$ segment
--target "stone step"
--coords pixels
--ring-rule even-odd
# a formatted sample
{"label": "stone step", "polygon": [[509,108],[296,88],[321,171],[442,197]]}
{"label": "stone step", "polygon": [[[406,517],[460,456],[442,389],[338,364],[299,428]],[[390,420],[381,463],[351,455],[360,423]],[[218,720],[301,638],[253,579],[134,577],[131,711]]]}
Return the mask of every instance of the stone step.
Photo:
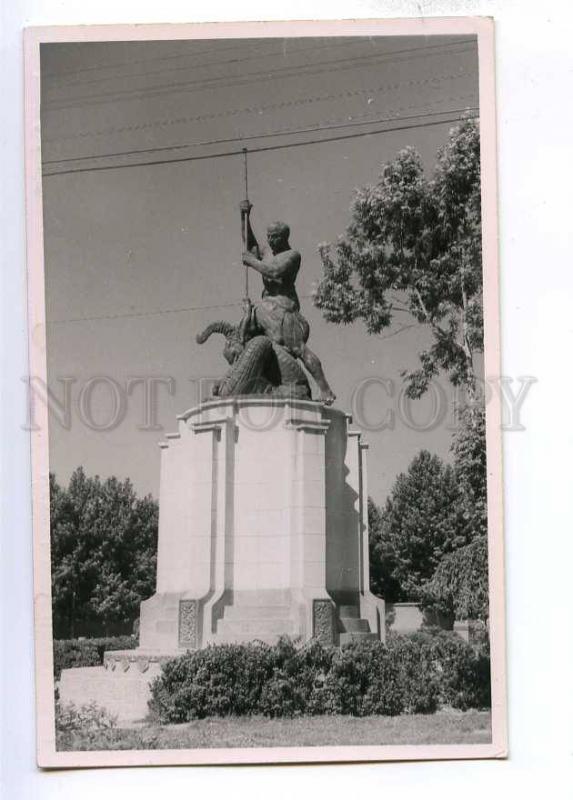
{"label": "stone step", "polygon": [[223,618],[226,621],[230,621],[248,619],[256,620],[265,619],[288,619],[290,616],[290,607],[287,605],[259,605],[255,606],[243,605],[233,605],[225,607]]}
{"label": "stone step", "polygon": [[256,636],[269,634],[282,635],[280,634],[291,635],[295,634],[295,624],[293,620],[284,618],[280,619],[252,619],[248,618],[228,620],[224,618],[219,623],[217,627],[217,634],[224,637],[228,636],[232,637],[246,635],[252,638]]}
{"label": "stone step", "polygon": [[370,632],[370,627],[368,621],[360,618],[346,617],[340,616],[340,622],[344,632],[351,632],[366,633]]}
{"label": "stone step", "polygon": [[341,646],[355,642],[367,640],[378,640],[377,634],[369,632],[345,632],[339,634],[339,642],[340,646]]}
{"label": "stone step", "polygon": [[359,618],[360,615],[358,606],[354,605],[340,605],[338,610],[340,617],[349,618]]}
{"label": "stone step", "polygon": [[289,590],[275,589],[267,589],[263,590],[239,590],[233,593],[232,600],[232,606],[250,607],[271,606],[289,606],[291,601],[291,594]]}

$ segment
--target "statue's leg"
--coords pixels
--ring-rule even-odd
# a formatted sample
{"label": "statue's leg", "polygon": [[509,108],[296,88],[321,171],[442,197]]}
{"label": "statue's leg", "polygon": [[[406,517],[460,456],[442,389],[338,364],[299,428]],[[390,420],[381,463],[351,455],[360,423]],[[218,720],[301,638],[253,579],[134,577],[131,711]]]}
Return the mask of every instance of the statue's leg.
{"label": "statue's leg", "polygon": [[273,395],[283,397],[290,397],[294,399],[311,399],[311,392],[308,377],[299,360],[284,347],[273,343],[273,349],[275,357],[269,364],[270,369],[265,375],[274,386]]}
{"label": "statue's leg", "polygon": [[328,383],[324,374],[320,360],[305,343],[300,350],[300,357],[309,372],[316,382],[319,389],[319,400],[327,405],[333,404],[336,397]]}

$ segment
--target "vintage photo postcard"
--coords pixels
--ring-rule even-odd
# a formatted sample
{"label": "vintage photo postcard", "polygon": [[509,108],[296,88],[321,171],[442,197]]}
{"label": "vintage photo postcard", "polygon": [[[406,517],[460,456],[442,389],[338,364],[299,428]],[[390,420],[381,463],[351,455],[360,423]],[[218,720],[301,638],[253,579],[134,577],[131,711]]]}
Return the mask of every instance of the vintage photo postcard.
{"label": "vintage photo postcard", "polygon": [[506,756],[500,374],[497,241],[493,22],[488,19],[450,19],[40,28],[25,31],[29,310],[29,419],[33,466],[38,764],[43,767],[486,758]]}

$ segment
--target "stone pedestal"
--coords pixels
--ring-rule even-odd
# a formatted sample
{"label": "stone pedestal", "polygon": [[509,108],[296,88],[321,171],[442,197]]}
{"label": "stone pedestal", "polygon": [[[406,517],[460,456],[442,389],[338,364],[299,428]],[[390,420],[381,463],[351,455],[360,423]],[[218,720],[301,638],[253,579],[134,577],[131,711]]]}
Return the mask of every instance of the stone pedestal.
{"label": "stone pedestal", "polygon": [[341,633],[384,635],[383,601],[369,594],[367,502],[364,450],[359,433],[349,430],[349,416],[314,402],[250,397],[207,402],[179,417],[179,432],[167,436],[162,448],[157,593],[141,606],[140,640],[142,649],[171,652],[202,647],[210,643],[260,639],[271,643],[282,633],[307,639],[315,636],[325,643],[338,643]]}
{"label": "stone pedestal", "polygon": [[161,447],[160,511],[156,594],[141,604],[139,651],[106,653],[106,665],[109,678],[127,678],[131,668],[211,644],[260,640],[273,643],[282,633],[305,640],[315,637],[325,644],[342,644],[357,638],[384,637],[384,601],[369,592],[368,528],[365,447],[358,432],[350,429],[350,416],[315,402],[279,399],[262,396],[208,401],[178,417],[178,432],[167,435]]}

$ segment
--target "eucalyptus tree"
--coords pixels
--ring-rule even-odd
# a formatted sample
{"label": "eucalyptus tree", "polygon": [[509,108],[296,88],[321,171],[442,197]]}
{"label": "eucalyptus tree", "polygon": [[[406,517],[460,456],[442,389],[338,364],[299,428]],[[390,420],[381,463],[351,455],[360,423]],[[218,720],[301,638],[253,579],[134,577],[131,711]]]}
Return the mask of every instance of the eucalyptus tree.
{"label": "eucalyptus tree", "polygon": [[401,150],[395,159],[385,165],[377,182],[357,190],[351,208],[351,220],[345,232],[335,244],[324,244],[319,247],[324,272],[314,294],[314,302],[329,322],[347,324],[362,319],[369,334],[379,334],[394,324],[396,313],[408,313],[411,323],[426,326],[431,333],[431,345],[419,353],[420,368],[403,374],[409,397],[418,398],[424,393],[433,377],[444,371],[453,385],[465,387],[470,397],[474,396],[476,379],[475,354],[483,349],[482,270],[480,182],[480,143],[478,123],[468,118],[451,130],[448,142],[438,153],[433,176],[426,178],[419,154],[412,147]]}

